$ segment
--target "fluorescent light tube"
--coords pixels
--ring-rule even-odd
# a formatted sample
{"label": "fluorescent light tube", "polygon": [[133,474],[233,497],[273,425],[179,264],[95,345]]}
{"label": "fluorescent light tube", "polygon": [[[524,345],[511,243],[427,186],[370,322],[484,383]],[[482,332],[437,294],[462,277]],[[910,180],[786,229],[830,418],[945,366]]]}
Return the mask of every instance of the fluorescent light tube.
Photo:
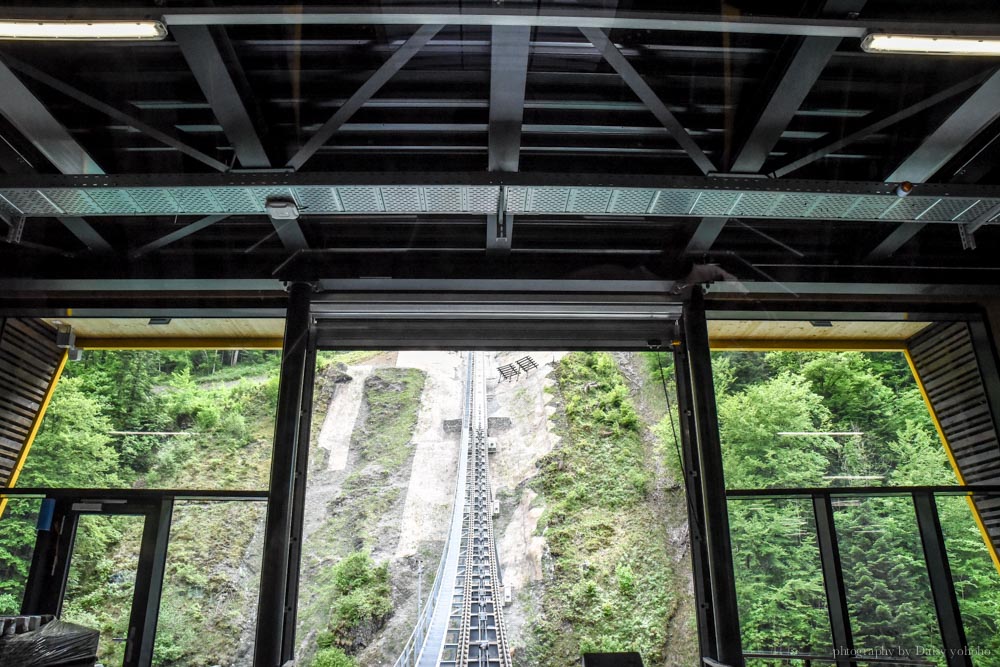
{"label": "fluorescent light tube", "polygon": [[162,40],[167,34],[164,24],[158,21],[37,21],[22,19],[18,20],[0,20],[0,40],[58,40],[77,41],[96,40],[119,41]]}
{"label": "fluorescent light tube", "polygon": [[876,33],[871,33],[862,40],[861,47],[864,51],[871,53],[889,53],[938,55],[1000,56],[1000,38],[992,37],[970,37],[899,35]]}

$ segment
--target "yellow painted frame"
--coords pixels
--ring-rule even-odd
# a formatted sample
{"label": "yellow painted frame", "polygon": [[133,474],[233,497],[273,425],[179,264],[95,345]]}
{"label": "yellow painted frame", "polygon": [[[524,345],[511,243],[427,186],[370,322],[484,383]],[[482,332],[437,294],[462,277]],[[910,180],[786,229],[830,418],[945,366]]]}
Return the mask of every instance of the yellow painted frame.
{"label": "yellow painted frame", "polygon": [[88,350],[219,350],[282,349],[283,338],[211,338],[151,337],[149,338],[77,338],[76,348]]}
{"label": "yellow painted frame", "polygon": [[[64,350],[56,369],[48,386],[38,411],[33,420],[26,439],[13,469],[7,482],[7,488],[14,487],[25,464],[32,445],[41,425],[42,421],[53,396],[57,385],[68,359],[68,350]],[[1,518],[9,500],[3,496],[0,500],[0,516]]]}
{"label": "yellow painted frame", "polygon": [[784,351],[879,352],[900,352],[906,350],[906,342],[902,340],[887,339],[883,340],[861,339],[791,339],[772,340],[747,338],[710,338],[710,348],[714,351],[732,351],[755,352]]}

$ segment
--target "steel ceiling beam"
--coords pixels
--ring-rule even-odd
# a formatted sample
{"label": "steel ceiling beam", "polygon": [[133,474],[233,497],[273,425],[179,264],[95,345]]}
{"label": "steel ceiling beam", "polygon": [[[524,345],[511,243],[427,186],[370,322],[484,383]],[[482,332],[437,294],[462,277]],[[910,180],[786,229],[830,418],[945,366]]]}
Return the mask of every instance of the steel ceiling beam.
{"label": "steel ceiling beam", "polygon": [[491,34],[491,60],[488,150],[488,171],[514,172],[518,170],[531,30],[530,26],[493,26]]}
{"label": "steel ceiling beam", "polygon": [[113,251],[113,247],[94,229],[92,225],[82,218],[75,217],[60,218],[61,223],[90,250],[103,253],[109,253]]}
{"label": "steel ceiling beam", "polygon": [[269,168],[271,164],[252,119],[242,98],[227,64],[209,28],[205,26],[188,25],[171,27],[171,32],[201,89],[234,149],[241,166],[245,168]]}
{"label": "steel ceiling beam", "polygon": [[32,173],[35,169],[27,157],[19,150],[4,136],[4,132],[0,131],[0,169],[7,173]]}
{"label": "steel ceiling beam", "polygon": [[[17,81],[16,86],[8,89],[0,99],[0,107],[11,104],[18,105],[18,112],[11,117],[3,114],[24,134],[18,121],[27,123],[30,131],[56,132],[52,139],[63,145],[48,145],[51,156],[29,135],[29,139],[61,172],[81,164],[86,165],[90,159],[85,152],[35,97],[30,94],[9,68],[10,63],[0,60],[0,81]],[[90,223],[78,215],[60,218],[62,225],[90,250],[105,254],[113,251],[112,247]],[[10,158],[4,161],[4,168],[10,172],[23,175],[36,174],[35,169],[26,159],[4,140],[0,140],[11,152]],[[5,100],[6,95],[16,95],[20,93],[27,96],[19,100]],[[23,114],[33,114],[27,119]]]}
{"label": "steel ceiling beam", "polygon": [[293,251],[304,250],[309,248],[309,244],[305,237],[298,220],[282,220],[271,218],[271,221],[277,235],[286,249]]}
{"label": "steel ceiling beam", "polygon": [[139,131],[156,140],[179,151],[200,162],[220,171],[228,171],[227,165],[188,145],[176,136],[172,134],[154,127],[134,116],[121,110],[122,102],[115,106],[102,101],[32,66],[10,57],[5,57],[8,66],[17,71],[79,102]]}
{"label": "steel ceiling beam", "polygon": [[[1000,116],[1000,69],[996,71],[950,115],[886,178],[886,182],[895,183],[906,181],[921,183],[928,181],[951,159],[956,155],[983,130]],[[899,225],[864,258],[868,262],[880,260],[890,257],[924,228],[925,222],[913,222]]]}
{"label": "steel ceiling beam", "polygon": [[770,174],[773,178],[781,178],[811,163],[882,130],[925,111],[942,102],[979,85],[989,77],[993,70],[987,70],[902,109],[886,115],[874,121],[863,119],[863,125],[840,138],[793,160],[773,170]]}
{"label": "steel ceiling beam", "polygon": [[224,215],[213,215],[204,217],[135,250],[130,253],[131,258],[138,258],[153,251],[157,250],[189,236],[210,226],[228,217]]}
{"label": "steel ceiling beam", "polygon": [[[779,50],[778,60],[766,77],[762,87],[766,100],[759,110],[751,129],[730,167],[730,171],[742,173],[756,173],[762,168],[774,147],[825,68],[827,63],[841,42],[841,37],[808,37],[801,40],[790,55],[786,50]],[[861,10],[867,0],[827,0],[822,10],[823,15],[847,15]]]}
{"label": "steel ceiling beam", "polygon": [[700,222],[694,233],[690,239],[685,250],[685,254],[695,254],[709,251],[729,219],[725,217],[704,217]]}
{"label": "steel ceiling beam", "polygon": [[23,135],[63,174],[103,174],[104,172],[97,163],[2,60],[0,60],[0,88],[3,92],[0,96],[0,113]]}
{"label": "steel ceiling beam", "polygon": [[954,156],[1000,115],[1000,69],[996,71],[940,125],[887,177],[885,181],[896,183],[906,181],[921,183],[931,179],[944,164]]}
{"label": "steel ceiling beam", "polygon": [[[942,22],[863,18],[855,20],[744,15],[734,16],[690,13],[613,10],[597,8],[539,8],[533,5],[514,7],[478,7],[465,11],[441,11],[441,4],[386,7],[356,6],[295,6],[295,12],[276,10],[275,6],[187,7],[151,11],[148,4],[92,6],[68,3],[62,6],[31,6],[31,16],[40,19],[88,18],[92,19],[160,18],[170,26],[187,25],[406,25],[438,24],[463,26],[522,25],[548,27],[619,29],[860,38],[871,31],[913,34],[940,34],[942,30],[957,34],[992,36],[1000,33],[1000,24],[981,22]],[[24,18],[24,5],[6,5],[0,8],[0,18]]]}
{"label": "steel ceiling beam", "polygon": [[440,31],[443,25],[423,25],[389,57],[355,93],[341,106],[288,162],[287,166],[296,170],[300,169],[322,146],[326,144],[337,130],[402,68],[408,63],[410,59]]}
{"label": "steel ceiling beam", "polygon": [[697,144],[679,121],[602,30],[589,28],[579,28],[583,34],[660,122],[696,164],[704,175],[718,170]]}

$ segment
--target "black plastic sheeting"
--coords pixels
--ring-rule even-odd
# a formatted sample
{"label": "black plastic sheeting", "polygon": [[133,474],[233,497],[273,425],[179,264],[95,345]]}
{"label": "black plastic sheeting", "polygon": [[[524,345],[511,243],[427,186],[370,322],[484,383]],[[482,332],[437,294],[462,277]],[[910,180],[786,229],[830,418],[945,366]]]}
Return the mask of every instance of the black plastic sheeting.
{"label": "black plastic sheeting", "polygon": [[20,634],[0,637],[0,664],[4,667],[54,667],[62,665],[84,666],[95,664],[100,635],[98,631],[75,624],[54,620],[37,630]]}

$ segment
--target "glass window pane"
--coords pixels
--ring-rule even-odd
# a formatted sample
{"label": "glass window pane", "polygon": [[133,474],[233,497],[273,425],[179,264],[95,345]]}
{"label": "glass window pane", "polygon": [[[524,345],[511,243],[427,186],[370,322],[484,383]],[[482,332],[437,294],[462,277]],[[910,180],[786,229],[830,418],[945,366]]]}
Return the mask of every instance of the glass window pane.
{"label": "glass window pane", "polygon": [[153,663],[154,667],[177,667],[191,665],[252,665],[256,625],[266,503],[260,502],[227,501],[223,502],[177,501],[173,510],[162,597],[154,647]]}
{"label": "glass window pane", "polygon": [[79,519],[70,564],[67,586],[60,619],[101,631],[98,658],[107,667],[116,667],[123,664],[145,516],[131,516],[81,515]]}
{"label": "glass window pane", "polygon": [[[17,484],[22,487],[63,488],[266,489],[268,482],[276,405],[280,352],[271,351],[112,351],[86,350],[81,361],[67,363]],[[232,465],[233,457],[238,457],[241,465]]]}
{"label": "glass window pane", "polygon": [[874,655],[900,655],[919,656],[936,664],[944,664],[941,657],[942,645],[912,499],[908,497],[841,497],[833,499],[835,519],[855,646],[860,653],[870,652]]}
{"label": "glass window pane", "polygon": [[1000,574],[980,531],[967,498],[958,496],[937,496],[937,502],[943,535],[973,664],[977,667],[993,667],[1000,658]]}
{"label": "glass window pane", "polygon": [[734,566],[744,650],[748,652],[789,654],[814,654],[829,655],[832,651],[832,641],[812,505],[809,499],[776,500],[755,498],[733,499],[729,501]]}
{"label": "glass window pane", "polygon": [[26,498],[12,497],[4,499],[0,498],[0,615],[19,615],[33,553],[37,532],[36,526],[41,500],[37,498]]}

